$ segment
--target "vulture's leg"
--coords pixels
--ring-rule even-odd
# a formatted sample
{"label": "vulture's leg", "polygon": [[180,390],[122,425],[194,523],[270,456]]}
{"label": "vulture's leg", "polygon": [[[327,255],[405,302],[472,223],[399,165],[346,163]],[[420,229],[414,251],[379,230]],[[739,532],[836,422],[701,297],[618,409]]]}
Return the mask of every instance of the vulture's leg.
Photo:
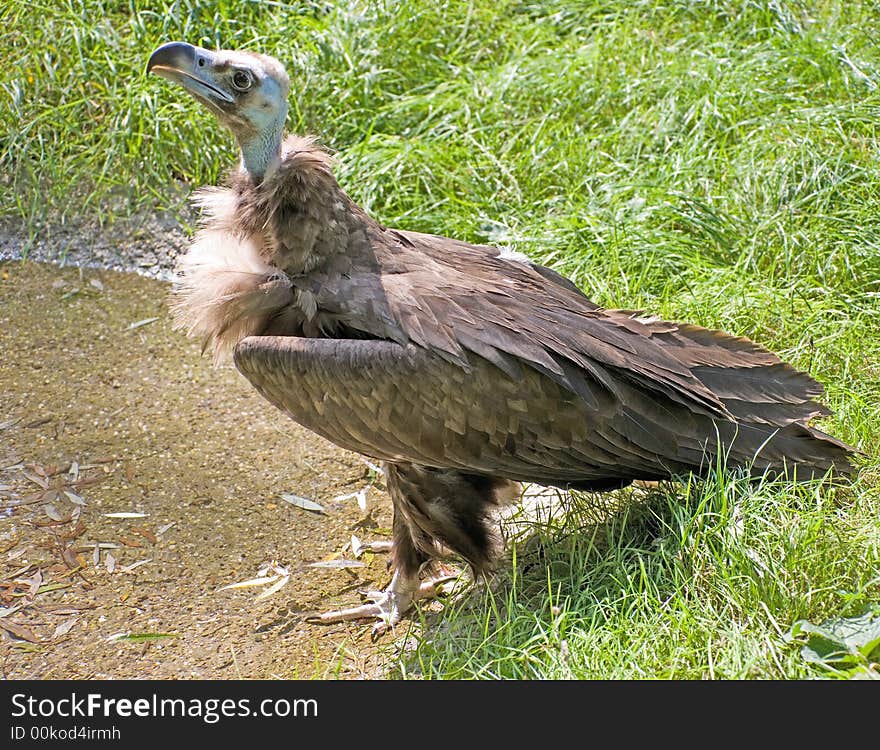
{"label": "vulture's leg", "polygon": [[519,484],[502,479],[401,463],[384,465],[394,510],[392,553],[393,577],[387,589],[365,594],[373,603],[332,612],[313,618],[314,622],[327,623],[368,618],[379,618],[373,632],[377,634],[398,623],[414,600],[435,595],[441,582],[449,581],[448,575],[420,582],[420,571],[441,555],[445,546],[465,558],[476,574],[484,572],[489,566],[497,550],[498,542],[490,512],[492,507],[512,502],[519,497]]}
{"label": "vulture's leg", "polygon": [[393,540],[391,544],[393,575],[391,582],[384,591],[369,591],[364,594],[372,603],[326,613],[311,619],[318,623],[330,623],[362,619],[379,619],[373,629],[373,634],[378,635],[397,624],[415,599],[435,595],[437,582],[431,580],[421,585],[419,574],[423,565],[428,561],[429,557],[419,549],[410,533],[406,512],[401,510],[397,484],[389,481],[389,489],[394,507]]}

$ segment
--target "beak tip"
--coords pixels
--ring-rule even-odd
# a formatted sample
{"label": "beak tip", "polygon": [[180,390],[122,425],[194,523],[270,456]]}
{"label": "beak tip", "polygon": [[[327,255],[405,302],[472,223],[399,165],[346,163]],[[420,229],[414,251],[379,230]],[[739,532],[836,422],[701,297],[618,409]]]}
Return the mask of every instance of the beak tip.
{"label": "beak tip", "polygon": [[196,49],[194,46],[184,42],[168,42],[154,50],[147,62],[146,71],[148,74],[156,67],[161,65],[167,67],[178,68],[187,63],[191,63],[195,59],[196,53]]}

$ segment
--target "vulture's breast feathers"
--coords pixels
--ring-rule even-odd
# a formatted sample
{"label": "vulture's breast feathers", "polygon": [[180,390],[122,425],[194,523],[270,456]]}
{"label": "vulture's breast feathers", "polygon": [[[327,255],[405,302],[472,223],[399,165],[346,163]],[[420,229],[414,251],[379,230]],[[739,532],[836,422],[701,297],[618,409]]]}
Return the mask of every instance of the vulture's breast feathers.
{"label": "vulture's breast feathers", "polygon": [[173,307],[175,326],[202,340],[205,349],[212,348],[216,362],[228,353],[245,336],[265,334],[308,336],[325,335],[335,330],[337,322],[332,313],[319,311],[314,294],[301,283],[294,284],[347,248],[351,221],[349,201],[333,178],[330,156],[311,139],[291,136],[284,143],[282,153],[261,182],[255,185],[243,169],[231,173],[228,187],[206,187],[194,193],[193,202],[201,212],[201,225],[187,253],[177,263]]}
{"label": "vulture's breast feathers", "polygon": [[269,320],[291,304],[294,297],[290,281],[285,272],[263,259],[260,237],[241,233],[236,221],[238,198],[234,190],[226,188],[206,188],[196,192],[193,201],[202,211],[202,224],[187,253],[178,260],[172,305],[175,327],[185,329],[189,335],[203,341],[203,349],[211,348],[216,362],[230,352],[237,342],[247,336],[261,333]]}

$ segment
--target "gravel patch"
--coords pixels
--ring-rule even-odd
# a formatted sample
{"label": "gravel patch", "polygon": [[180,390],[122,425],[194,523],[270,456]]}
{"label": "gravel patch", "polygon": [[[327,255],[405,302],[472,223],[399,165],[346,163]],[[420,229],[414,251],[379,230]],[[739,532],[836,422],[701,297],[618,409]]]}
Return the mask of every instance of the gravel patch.
{"label": "gravel patch", "polygon": [[136,273],[142,276],[168,281],[172,280],[176,259],[188,247],[190,234],[186,227],[195,225],[195,214],[187,210],[183,217],[175,214],[145,213],[118,219],[102,226],[97,220],[76,218],[62,223],[49,222],[35,231],[19,220],[10,220],[0,223],[0,262],[26,258],[33,261],[47,262],[67,267],[97,268]]}

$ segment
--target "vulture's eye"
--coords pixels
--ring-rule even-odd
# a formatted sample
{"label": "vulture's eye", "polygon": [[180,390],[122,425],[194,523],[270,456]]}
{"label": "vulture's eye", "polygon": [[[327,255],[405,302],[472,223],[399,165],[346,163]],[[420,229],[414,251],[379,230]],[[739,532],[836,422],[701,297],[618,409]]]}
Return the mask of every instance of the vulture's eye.
{"label": "vulture's eye", "polygon": [[240,91],[244,91],[250,88],[253,83],[253,77],[249,72],[242,70],[236,70],[232,77],[232,84],[234,88]]}

